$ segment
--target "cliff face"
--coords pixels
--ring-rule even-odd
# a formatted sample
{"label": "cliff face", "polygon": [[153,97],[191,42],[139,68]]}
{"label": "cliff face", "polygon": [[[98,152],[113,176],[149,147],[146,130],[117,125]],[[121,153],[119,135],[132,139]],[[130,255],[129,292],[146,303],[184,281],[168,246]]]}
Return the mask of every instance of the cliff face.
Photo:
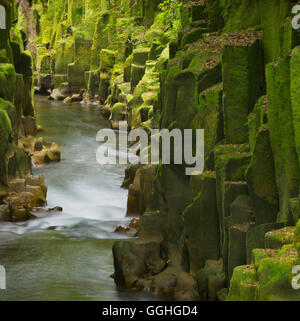
{"label": "cliff face", "polygon": [[17,12],[14,1],[1,1],[0,4],[5,7],[6,15],[6,29],[0,31],[0,146],[0,221],[20,221],[28,219],[30,216],[29,209],[36,206],[41,206],[45,204],[47,189],[42,176],[34,179],[31,175],[31,157],[20,145],[20,138],[27,136],[27,139],[33,140],[36,133],[36,129],[33,105],[33,72],[32,61],[30,53],[24,49],[22,39],[17,29],[12,25],[16,18]]}
{"label": "cliff face", "polygon": [[[177,299],[213,300],[226,298],[229,290],[229,299],[246,300],[300,299],[300,293],[291,288],[292,268],[299,261],[298,229],[284,227],[295,226],[300,217],[299,190],[300,177],[299,160],[299,71],[300,37],[291,25],[293,0],[229,0],[183,1],[179,15],[174,10],[171,21],[158,8],[160,1],[103,0],[99,1],[63,0],[50,0],[46,2],[34,1],[18,11],[18,23],[13,29],[14,41],[8,42],[7,33],[1,37],[1,48],[6,48],[6,74],[17,72],[25,83],[32,75],[21,69],[29,62],[27,53],[22,51],[17,56],[12,49],[19,44],[22,35],[27,35],[25,42],[32,53],[35,67],[34,80],[37,91],[45,93],[52,91],[51,98],[61,100],[99,100],[102,113],[111,119],[113,128],[118,128],[118,120],[127,120],[131,128],[144,128],[149,132],[153,128],[205,129],[205,172],[199,176],[186,176],[184,165],[162,165],[132,166],[126,172],[125,186],[129,187],[128,215],[141,215],[137,241],[119,241],[114,244],[115,278],[118,285],[140,290],[149,288]],[[7,149],[9,138],[17,127],[11,126],[6,112],[3,117],[4,154]],[[24,115],[34,115],[28,98],[22,108]],[[3,98],[14,102],[13,94]],[[20,58],[12,61],[14,55]]]}
{"label": "cliff face", "polygon": [[[300,180],[297,129],[298,99],[297,76],[299,35],[291,26],[292,1],[224,1],[186,2],[181,9],[181,29],[176,39],[171,39],[168,46],[170,55],[162,66],[160,57],[154,65],[159,74],[160,90],[150,117],[151,126],[163,128],[205,128],[205,172],[200,176],[185,177],[183,167],[176,165],[145,166],[138,169],[129,189],[128,209],[130,214],[141,213],[138,241],[132,243],[116,242],[113,249],[115,261],[117,283],[127,287],[141,289],[150,287],[153,291],[170,295],[177,299],[195,299],[208,300],[225,299],[229,287],[228,300],[277,300],[300,299],[300,294],[291,287],[292,268],[299,261],[293,240],[294,230],[286,230],[283,226],[294,226],[299,218],[299,186]],[[140,92],[136,89],[133,94],[134,98],[129,104],[129,118],[134,126],[148,127],[149,121],[138,121],[142,103],[139,99]],[[147,85],[147,72],[136,88]],[[279,241],[273,243],[274,234]]]}
{"label": "cliff face", "polygon": [[[41,164],[45,161],[57,161],[60,157],[60,152],[56,144],[44,142],[41,138],[37,141],[36,135],[38,130],[36,125],[33,101],[33,65],[31,53],[26,47],[28,36],[22,31],[17,26],[19,8],[14,1],[1,1],[0,4],[5,10],[6,28],[0,30],[0,221],[23,221],[35,216],[29,212],[34,207],[39,207],[46,204],[47,187],[44,182],[44,178],[41,174],[38,178],[32,177],[32,163]],[[26,1],[22,2],[21,6],[27,5]]]}

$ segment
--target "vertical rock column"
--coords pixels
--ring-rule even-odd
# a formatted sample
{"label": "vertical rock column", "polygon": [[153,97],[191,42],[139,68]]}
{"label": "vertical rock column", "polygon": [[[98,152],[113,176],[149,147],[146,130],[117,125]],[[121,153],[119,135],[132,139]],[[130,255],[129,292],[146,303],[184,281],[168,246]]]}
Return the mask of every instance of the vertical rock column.
{"label": "vertical rock column", "polygon": [[280,213],[277,220],[284,222],[289,223],[288,212],[288,201],[290,197],[298,196],[299,188],[300,173],[298,157],[296,151],[291,98],[291,82],[290,67],[291,57],[287,56],[274,63],[268,64],[266,69],[267,91],[269,102],[268,112],[270,136],[271,144],[274,158],[276,177],[276,181],[279,194],[280,208]]}
{"label": "vertical rock column", "polygon": [[224,92],[223,96],[226,144],[240,144],[248,141],[248,130],[247,126],[248,116],[252,110],[256,101],[263,94],[263,60],[260,41],[261,34],[258,32],[237,32],[224,35],[222,59],[223,81],[223,88]]}

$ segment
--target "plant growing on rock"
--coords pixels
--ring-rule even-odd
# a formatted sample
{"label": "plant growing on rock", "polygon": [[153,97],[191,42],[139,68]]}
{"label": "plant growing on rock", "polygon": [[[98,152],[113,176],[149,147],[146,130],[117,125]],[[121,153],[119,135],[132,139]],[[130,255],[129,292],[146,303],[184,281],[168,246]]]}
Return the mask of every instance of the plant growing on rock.
{"label": "plant growing on rock", "polygon": [[166,0],[164,1],[158,5],[158,8],[162,11],[163,15],[164,24],[172,29],[176,21],[178,21],[180,18],[180,10],[182,5],[181,1],[177,0]]}

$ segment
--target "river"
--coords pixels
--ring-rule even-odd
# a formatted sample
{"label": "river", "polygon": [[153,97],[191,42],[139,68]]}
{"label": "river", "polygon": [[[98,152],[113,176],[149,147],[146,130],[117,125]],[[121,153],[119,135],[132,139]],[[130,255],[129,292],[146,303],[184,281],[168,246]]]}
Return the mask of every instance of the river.
{"label": "river", "polygon": [[124,175],[125,165],[99,165],[96,161],[96,150],[100,143],[96,141],[96,133],[102,128],[107,128],[109,124],[100,115],[99,110],[95,105],[67,104],[48,101],[46,97],[35,97],[35,104],[37,115],[37,122],[47,130],[40,135],[49,141],[54,141],[59,145],[62,155],[61,162],[47,165],[33,170],[35,176],[42,173],[45,177],[48,188],[48,207],[61,206],[64,211],[47,217],[16,224],[3,222],[0,226],[0,264],[6,268],[6,290],[0,290],[0,300],[105,300],[109,301],[122,300],[154,300],[148,293],[119,292],[110,276],[114,271],[111,247],[114,239],[126,237],[124,235],[113,233],[115,227],[129,221],[125,218],[127,195],[127,191],[120,188]]}

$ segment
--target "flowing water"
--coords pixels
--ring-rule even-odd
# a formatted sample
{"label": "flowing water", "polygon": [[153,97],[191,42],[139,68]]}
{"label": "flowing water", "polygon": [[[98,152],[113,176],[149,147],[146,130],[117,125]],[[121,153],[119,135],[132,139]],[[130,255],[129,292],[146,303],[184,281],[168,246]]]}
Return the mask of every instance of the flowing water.
{"label": "flowing water", "polygon": [[37,122],[47,130],[41,135],[48,141],[55,141],[60,147],[62,154],[62,162],[50,164],[40,168],[34,168],[34,176],[42,173],[45,177],[48,188],[48,207],[63,206],[63,212],[17,224],[10,223],[0,225],[0,264],[6,268],[6,290],[0,290],[0,300],[147,300],[154,299],[147,294],[119,292],[110,276],[114,272],[111,248],[114,239],[126,237],[112,232],[116,227],[129,221],[125,217],[126,209],[127,191],[120,188],[125,168],[120,165],[99,165],[96,161],[96,151],[99,144],[96,140],[97,131],[110,125],[102,119],[97,106],[76,104],[71,105],[49,101],[44,97],[36,97]]}

